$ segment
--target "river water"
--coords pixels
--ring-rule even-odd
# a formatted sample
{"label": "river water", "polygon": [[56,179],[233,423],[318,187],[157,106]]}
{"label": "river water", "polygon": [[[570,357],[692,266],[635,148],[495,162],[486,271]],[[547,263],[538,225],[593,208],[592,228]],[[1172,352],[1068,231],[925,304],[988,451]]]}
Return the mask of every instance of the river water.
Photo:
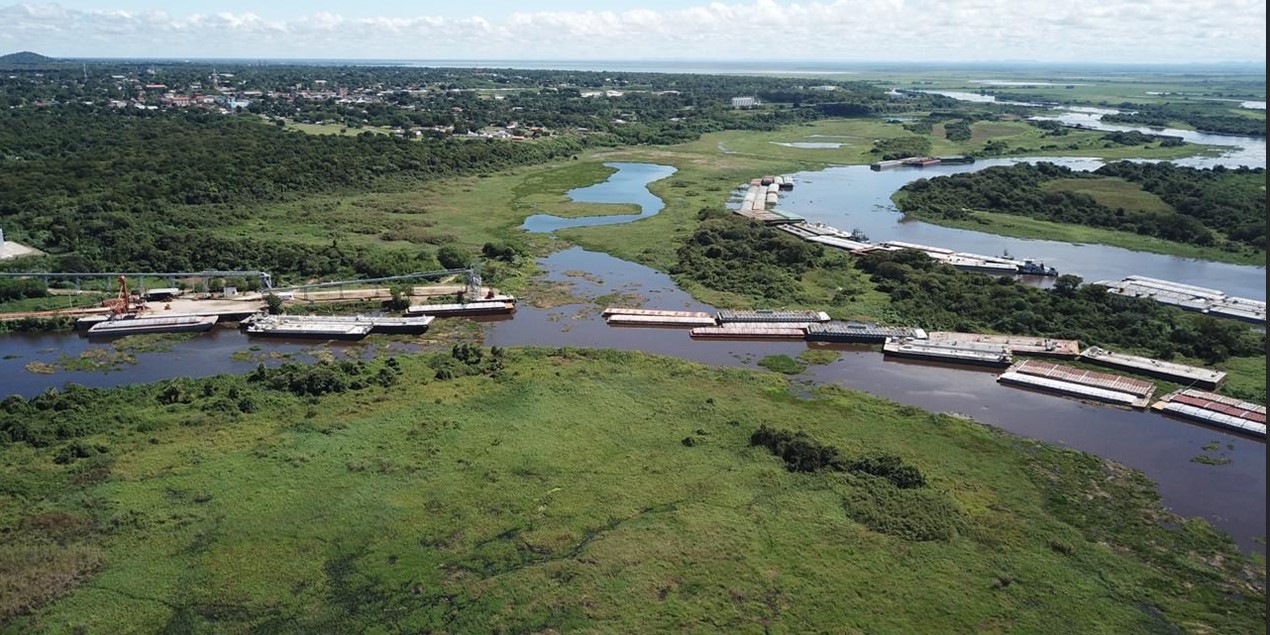
{"label": "river water", "polygon": [[[1183,129],[1141,127],[1104,123],[1101,117],[1121,112],[1116,109],[1076,106],[1047,106],[1043,104],[1018,101],[998,100],[996,96],[962,91],[922,91],[963,101],[1049,108],[1053,114],[1031,117],[1036,120],[1051,120],[1101,131],[1137,131],[1147,134],[1155,134],[1179,137],[1188,143],[1215,146],[1225,149],[1220,155],[1185,158],[1172,161],[1177,164],[1193,167],[1212,167],[1216,165],[1224,165],[1228,167],[1266,167],[1266,139],[1262,137],[1212,134]],[[1241,102],[1242,108],[1265,110],[1265,102]]]}
{"label": "river water", "polygon": [[[1032,258],[1058,269],[1060,273],[1078,275],[1090,282],[1117,279],[1134,274],[1221,289],[1231,295],[1262,300],[1266,298],[1266,272],[1263,267],[1245,266],[1134,251],[1108,246],[1013,238],[929,224],[905,217],[889,199],[899,188],[917,179],[981,170],[987,167],[1026,162],[1046,161],[1080,170],[1096,169],[1101,163],[1098,159],[1062,157],[1031,157],[1027,158],[983,160],[971,165],[941,165],[923,168],[904,167],[875,172],[866,166],[845,166],[794,174],[795,190],[781,195],[781,209],[846,230],[863,230],[873,242],[895,240],[941,247],[967,252],[998,256],[1007,253],[1016,258]],[[1053,279],[1041,279],[1034,282],[1050,283]]]}
{"label": "river water", "polygon": [[[1266,456],[1264,443],[1149,413],[1094,406],[1067,399],[1000,386],[991,372],[948,366],[889,361],[874,349],[842,346],[837,362],[809,368],[799,379],[847,386],[934,411],[960,413],[1008,431],[1094,453],[1140,470],[1158,483],[1165,505],[1180,515],[1204,517],[1232,535],[1244,549],[1265,551],[1253,538],[1265,535]],[[25,370],[29,362],[56,363],[61,355],[73,357],[102,345],[72,333],[12,334],[0,337],[0,393],[30,396],[68,382],[100,387],[249,370],[272,353],[304,360],[331,346],[251,340],[235,329],[219,328],[210,333],[175,343],[169,352],[136,353],[136,364],[124,364],[111,372],[58,372],[47,376]],[[605,325],[597,302],[586,300],[542,310],[522,301],[514,317],[486,323],[487,345],[603,347],[671,355],[707,363],[751,367],[765,355],[795,355],[814,345],[804,342],[694,341],[681,329],[618,328]],[[681,290],[667,275],[608,255],[571,248],[541,259],[547,281],[569,284],[577,298],[596,298],[616,293],[640,299],[649,308],[713,311]],[[801,206],[808,217],[822,204],[826,222],[857,227],[872,213],[888,220],[865,228],[880,239],[891,226],[908,226],[874,199],[887,200],[898,184],[921,173],[877,172],[835,168],[821,173],[801,175],[787,207]],[[533,231],[630,221],[659,212],[662,202],[647,191],[647,183],[674,173],[672,167],[614,163],[617,172],[602,184],[569,192],[578,201],[641,204],[641,214],[568,219],[538,214],[525,221]],[[1114,276],[1152,271],[1139,258],[1148,256],[1126,251]],[[1232,463],[1216,466],[1191,462],[1212,441]],[[334,344],[335,352],[357,356],[374,353],[381,345],[373,338],[364,343]],[[968,251],[994,251],[993,237],[964,231]],[[1053,257],[1056,265],[1065,256],[1039,241],[1026,241],[1031,249],[1011,253]],[[855,224],[829,216],[846,208],[867,210]],[[843,187],[838,171],[854,179],[876,179],[870,186]],[[961,248],[941,233],[928,242]],[[258,343],[261,349],[242,359]],[[1108,248],[1083,247],[1095,253]]]}

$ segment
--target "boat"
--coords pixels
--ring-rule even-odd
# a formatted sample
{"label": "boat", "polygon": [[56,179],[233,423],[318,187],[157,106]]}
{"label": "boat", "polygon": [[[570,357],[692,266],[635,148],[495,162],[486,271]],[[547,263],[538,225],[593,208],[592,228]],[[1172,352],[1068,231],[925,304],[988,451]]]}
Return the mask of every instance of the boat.
{"label": "boat", "polygon": [[210,331],[219,318],[214,316],[173,316],[151,317],[135,317],[102,321],[88,328],[86,334],[90,337],[114,337],[143,334],[198,332]]}
{"label": "boat", "polygon": [[959,254],[952,254],[944,262],[960,270],[997,275],[1011,275],[1016,274],[1020,271],[1017,265],[964,256]]}
{"label": "boat", "polygon": [[1023,275],[1033,275],[1055,277],[1059,275],[1057,269],[1051,267],[1047,267],[1042,263],[1038,263],[1031,259],[1026,259],[1018,264],[1018,272]]}

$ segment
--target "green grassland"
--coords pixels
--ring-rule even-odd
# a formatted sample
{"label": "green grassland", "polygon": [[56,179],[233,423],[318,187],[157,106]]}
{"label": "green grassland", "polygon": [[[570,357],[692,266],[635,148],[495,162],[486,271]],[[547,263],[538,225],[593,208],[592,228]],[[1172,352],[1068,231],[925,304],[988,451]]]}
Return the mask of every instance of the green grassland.
{"label": "green grassland", "polygon": [[[432,378],[444,357],[401,357],[396,383],[301,399],[238,376],[137,386],[76,396],[94,415],[78,444],[0,446],[0,617],[5,633],[251,632],[798,633],[1055,632],[1109,633],[1192,632],[1265,632],[1264,560],[1249,560],[1207,522],[1171,517],[1141,474],[1094,457],[1011,436],[958,417],[928,413],[855,392],[827,387],[810,399],[792,397],[788,380],[776,373],[715,368],[667,358],[607,351],[517,349],[494,371],[447,380]],[[878,452],[896,456],[925,476],[925,487],[901,490],[883,478],[852,471],[791,472],[764,448],[750,447],[749,436],[761,425],[804,432],[850,459]],[[252,407],[223,409],[227,395]]]}
{"label": "green grassland", "polygon": [[1100,204],[1113,209],[1122,208],[1129,212],[1173,211],[1173,208],[1156,195],[1142,190],[1139,185],[1120,178],[1102,178],[1100,179],[1059,179],[1045,182],[1042,189],[1049,191],[1080,193],[1088,195]]}
{"label": "green grassland", "polygon": [[328,135],[356,136],[364,132],[370,132],[376,134],[391,134],[390,129],[371,126],[355,127],[350,127],[340,123],[325,123],[321,124],[311,123],[303,123],[290,120],[283,120],[287,129],[300,131],[307,134]]}

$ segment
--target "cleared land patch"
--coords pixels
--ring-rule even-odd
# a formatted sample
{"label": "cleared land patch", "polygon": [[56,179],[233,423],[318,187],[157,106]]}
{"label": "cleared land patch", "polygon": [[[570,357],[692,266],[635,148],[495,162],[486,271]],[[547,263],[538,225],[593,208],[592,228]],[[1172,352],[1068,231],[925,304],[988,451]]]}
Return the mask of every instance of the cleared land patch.
{"label": "cleared land patch", "polygon": [[1152,193],[1143,191],[1139,185],[1120,178],[1101,178],[1099,179],[1059,179],[1043,183],[1042,189],[1048,191],[1077,193],[1089,195],[1098,203],[1112,209],[1122,208],[1128,212],[1174,212],[1174,208]]}

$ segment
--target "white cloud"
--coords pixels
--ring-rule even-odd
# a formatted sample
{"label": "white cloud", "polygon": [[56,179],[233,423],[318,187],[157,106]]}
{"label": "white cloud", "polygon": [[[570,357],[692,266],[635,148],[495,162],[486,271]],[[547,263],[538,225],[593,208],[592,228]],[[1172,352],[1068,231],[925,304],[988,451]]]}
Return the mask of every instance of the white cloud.
{"label": "white cloud", "polygon": [[266,19],[252,13],[171,14],[160,11],[83,11],[47,4],[26,3],[0,7],[0,39],[8,46],[59,56],[137,57],[278,57],[428,59],[790,59],[842,61],[968,61],[1001,59],[1050,61],[1121,62],[1264,61],[1266,8],[1265,0],[1143,0],[1133,2],[1098,0],[847,0],[827,2],[783,2],[758,0],[748,3],[707,3],[675,10],[579,11],[520,11],[502,15],[459,18],[354,16],[323,12],[282,20]]}

